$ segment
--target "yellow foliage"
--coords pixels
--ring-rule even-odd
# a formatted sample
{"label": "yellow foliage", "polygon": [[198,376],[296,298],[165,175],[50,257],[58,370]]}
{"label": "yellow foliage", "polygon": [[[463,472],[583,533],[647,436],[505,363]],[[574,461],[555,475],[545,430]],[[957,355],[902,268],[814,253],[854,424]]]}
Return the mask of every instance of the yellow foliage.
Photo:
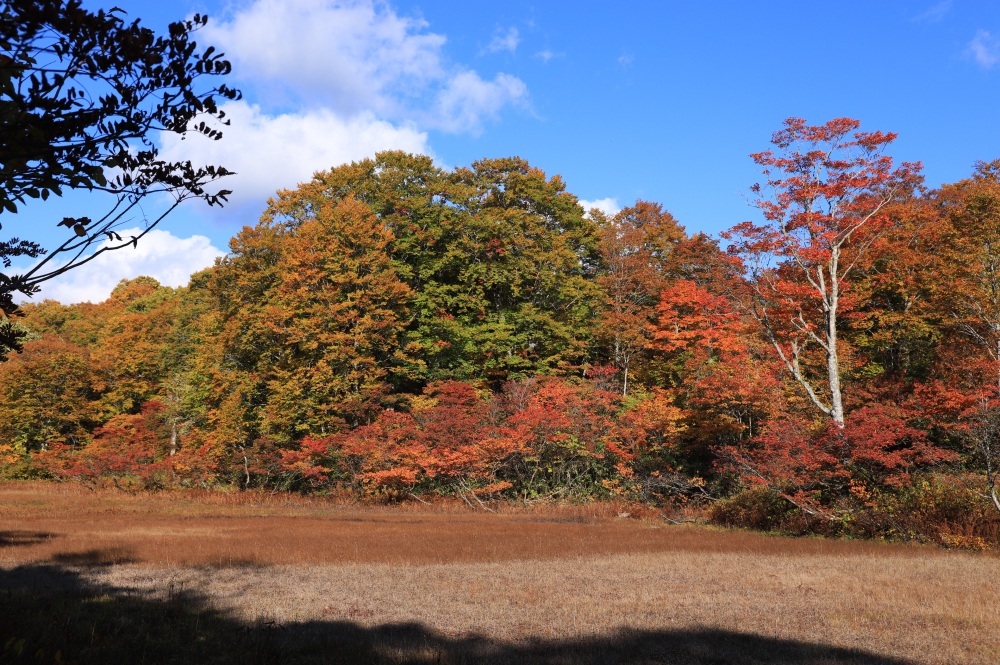
{"label": "yellow foliage", "polygon": [[22,446],[14,444],[9,444],[5,443],[0,445],[0,469],[15,465],[23,459],[24,454],[24,450]]}
{"label": "yellow foliage", "polygon": [[439,402],[436,398],[424,395],[416,395],[409,399],[411,411],[415,413],[431,409],[437,406]]}

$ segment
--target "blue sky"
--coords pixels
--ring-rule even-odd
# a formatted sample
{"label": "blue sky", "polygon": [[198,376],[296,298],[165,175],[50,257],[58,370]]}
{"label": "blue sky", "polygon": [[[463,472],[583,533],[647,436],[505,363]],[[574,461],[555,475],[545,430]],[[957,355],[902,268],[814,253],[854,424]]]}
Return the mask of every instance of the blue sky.
{"label": "blue sky", "polygon": [[[232,205],[220,212],[192,205],[175,213],[137,251],[116,252],[102,265],[80,268],[40,294],[66,301],[103,299],[119,279],[148,273],[174,286],[185,283],[187,274],[210,264],[242,226],[255,223],[270,193],[307,179],[312,172],[393,148],[429,153],[444,167],[464,166],[479,158],[517,155],[566,181],[568,190],[587,201],[622,207],[640,199],[660,202],[690,230],[714,234],[756,215],[742,196],[759,175],[747,154],[765,149],[784,118],[797,115],[816,125],[841,115],[861,119],[862,129],[898,132],[890,153],[899,161],[922,161],[929,187],[968,177],[975,161],[1000,158],[1000,2],[977,0],[794,2],[591,2],[500,2],[272,0],[176,0],[170,3],[118,0],[115,4],[159,31],[171,20],[201,11],[212,18],[200,41],[220,46],[235,63],[233,83],[245,91],[245,100],[231,111],[233,125],[220,143],[192,139],[164,144],[167,153],[225,165],[241,173],[224,186],[237,191]],[[51,227],[65,214],[87,214],[88,197],[76,195],[61,204],[29,207],[17,217],[18,234]]]}

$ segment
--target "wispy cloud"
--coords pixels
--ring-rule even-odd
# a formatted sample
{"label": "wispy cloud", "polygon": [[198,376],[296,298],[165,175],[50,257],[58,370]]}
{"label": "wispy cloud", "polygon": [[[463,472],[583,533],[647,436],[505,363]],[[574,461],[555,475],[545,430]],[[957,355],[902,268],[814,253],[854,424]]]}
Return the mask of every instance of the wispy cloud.
{"label": "wispy cloud", "polygon": [[507,51],[514,54],[520,42],[519,32],[516,27],[511,27],[505,30],[498,28],[495,32],[490,43],[486,48],[486,52],[491,53],[495,53],[503,51]]}
{"label": "wispy cloud", "polygon": [[632,65],[634,61],[634,57],[631,53],[623,52],[617,59],[617,63],[622,67],[626,68]]}
{"label": "wispy cloud", "polygon": [[915,22],[939,22],[951,11],[953,4],[953,0],[942,0],[916,15],[911,20]]}
{"label": "wispy cloud", "polygon": [[502,108],[512,104],[526,104],[527,88],[523,81],[511,75],[499,74],[490,81],[484,80],[474,71],[466,71],[454,76],[438,97],[433,116],[427,118],[426,122],[446,131],[478,134],[482,128],[482,122],[487,119],[495,119]]}
{"label": "wispy cloud", "polygon": [[546,49],[535,53],[533,57],[542,61],[544,64],[548,64],[552,60],[558,58],[564,57],[565,54],[551,51]]}
{"label": "wispy cloud", "polygon": [[990,69],[1000,61],[1000,39],[993,36],[988,30],[979,30],[967,46],[966,51],[966,55],[974,60],[981,66],[986,69]]}

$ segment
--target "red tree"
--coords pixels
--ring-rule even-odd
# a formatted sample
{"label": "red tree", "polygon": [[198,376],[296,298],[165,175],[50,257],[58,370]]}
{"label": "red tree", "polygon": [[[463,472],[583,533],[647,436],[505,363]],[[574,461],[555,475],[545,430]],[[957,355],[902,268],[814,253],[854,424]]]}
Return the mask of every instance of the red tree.
{"label": "red tree", "polygon": [[[723,235],[734,242],[729,249],[743,260],[748,274],[746,308],[759,324],[788,371],[806,392],[812,404],[841,429],[845,422],[838,329],[843,311],[852,308],[849,280],[856,263],[877,244],[892,221],[885,208],[893,200],[912,189],[918,181],[919,164],[906,164],[894,169],[892,159],[882,154],[896,134],[857,131],[860,122],[843,117],[819,126],[808,126],[803,119],[791,118],[771,139],[779,152],[768,150],[751,156],[762,167],[766,182],[752,187],[766,221],[762,226],[746,221]],[[817,362],[812,350],[818,347],[826,358],[823,369],[808,366]]]}

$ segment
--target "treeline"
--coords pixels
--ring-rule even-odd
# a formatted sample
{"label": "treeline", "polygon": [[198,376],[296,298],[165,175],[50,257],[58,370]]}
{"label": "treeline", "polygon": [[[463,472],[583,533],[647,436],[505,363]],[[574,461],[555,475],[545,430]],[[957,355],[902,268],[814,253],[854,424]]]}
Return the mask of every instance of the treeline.
{"label": "treeline", "polygon": [[[992,504],[1000,421],[1000,162],[979,165],[968,179],[936,190],[923,189],[915,165],[879,180],[871,177],[883,146],[866,134],[855,142],[857,161],[827,167],[852,174],[851,188],[795,190],[789,163],[769,165],[773,196],[761,195],[766,224],[735,227],[726,242],[687,232],[661,205],[640,201],[611,217],[583,210],[561,181],[516,158],[483,161],[445,172],[426,157],[393,152],[321,173],[296,189],[277,193],[258,223],[232,238],[230,254],[177,290],[146,277],[122,282],[104,303],[66,306],[50,301],[23,308],[32,340],[0,366],[0,473],[8,477],[60,477],[132,487],[231,486],[350,493],[387,499],[446,494],[470,501],[621,497],[675,506],[698,505],[720,522],[786,530],[925,539],[979,548],[998,542],[998,513]],[[839,205],[821,213],[812,204],[821,199]]]}

